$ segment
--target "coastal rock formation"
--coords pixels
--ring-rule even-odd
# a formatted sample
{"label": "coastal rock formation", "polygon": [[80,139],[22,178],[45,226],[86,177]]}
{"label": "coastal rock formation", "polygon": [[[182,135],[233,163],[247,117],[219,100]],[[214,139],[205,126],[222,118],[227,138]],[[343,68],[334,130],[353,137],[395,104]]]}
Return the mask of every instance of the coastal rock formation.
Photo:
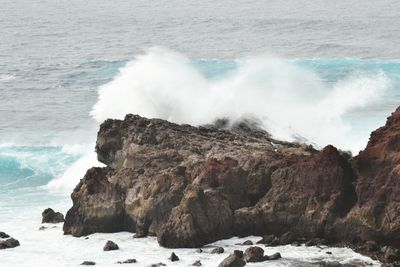
{"label": "coastal rock formation", "polygon": [[187,125],[179,125],[157,119],[148,119],[135,115],[127,115],[124,120],[106,120],[100,127],[96,146],[97,158],[108,167],[89,169],[72,193],[73,207],[67,212],[64,227],[65,234],[80,236],[98,232],[132,231],[145,235],[155,235],[161,245],[169,247],[198,247],[217,240],[233,236],[262,235],[265,243],[283,244],[313,239],[314,244],[347,242],[351,244],[374,240],[380,245],[400,247],[400,113],[399,108],[388,120],[385,126],[373,132],[366,148],[354,159],[330,145],[318,151],[307,145],[274,140],[265,132],[247,121],[233,125],[228,129],[220,129],[228,124],[219,122],[217,126],[194,127]]}
{"label": "coastal rock formation", "polygon": [[59,212],[55,212],[53,209],[49,208],[46,208],[42,213],[42,223],[59,223],[64,222],[64,216],[63,214]]}

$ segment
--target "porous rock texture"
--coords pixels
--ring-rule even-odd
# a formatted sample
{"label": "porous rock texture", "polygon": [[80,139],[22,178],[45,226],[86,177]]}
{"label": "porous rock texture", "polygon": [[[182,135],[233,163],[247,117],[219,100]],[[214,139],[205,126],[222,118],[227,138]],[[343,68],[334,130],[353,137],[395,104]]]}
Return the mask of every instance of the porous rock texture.
{"label": "porous rock texture", "polygon": [[96,147],[99,160],[108,167],[89,169],[72,194],[73,206],[66,215],[64,233],[80,236],[98,232],[130,231],[156,235],[160,244],[167,247],[198,247],[217,240],[234,236],[261,235],[273,234],[279,236],[290,231],[291,242],[297,238],[323,238],[330,243],[375,240],[381,245],[400,246],[400,110],[398,109],[387,121],[386,125],[373,132],[366,148],[354,159],[330,145],[318,151],[307,145],[274,140],[265,132],[246,121],[224,130],[216,126],[195,127],[175,124],[159,119],[149,119],[134,115],[127,115],[124,120],[107,120],[100,126]]}

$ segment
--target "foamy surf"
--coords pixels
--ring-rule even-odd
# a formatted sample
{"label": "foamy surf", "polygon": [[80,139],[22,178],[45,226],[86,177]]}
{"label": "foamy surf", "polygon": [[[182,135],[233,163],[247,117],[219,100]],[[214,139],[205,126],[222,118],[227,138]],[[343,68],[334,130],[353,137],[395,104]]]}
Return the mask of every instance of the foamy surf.
{"label": "foamy surf", "polygon": [[146,53],[138,56],[127,64],[111,82],[99,87],[99,99],[90,113],[99,123],[107,118],[123,118],[128,112],[151,118],[160,118],[179,123],[198,125],[209,123],[218,118],[229,118],[233,120],[249,115],[256,117],[263,122],[263,126],[276,138],[291,141],[301,137],[309,143],[322,147],[328,144],[332,144],[344,150],[350,150],[355,154],[365,146],[369,132],[360,134],[352,131],[352,125],[344,118],[352,111],[366,108],[376,103],[381,99],[391,82],[384,72],[362,73],[350,74],[332,84],[322,78],[315,72],[292,61],[266,56],[250,57],[237,60],[237,67],[225,75],[209,80],[191,63],[190,59],[181,54],[161,48],[152,48]]}

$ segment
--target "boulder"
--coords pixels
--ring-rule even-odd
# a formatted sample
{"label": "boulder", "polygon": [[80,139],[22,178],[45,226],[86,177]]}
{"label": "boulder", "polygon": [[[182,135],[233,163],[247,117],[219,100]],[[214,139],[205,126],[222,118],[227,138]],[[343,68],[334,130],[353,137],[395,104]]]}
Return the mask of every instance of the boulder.
{"label": "boulder", "polygon": [[211,254],[220,254],[224,253],[224,248],[222,247],[218,247],[214,248],[211,252]]}
{"label": "boulder", "polygon": [[243,258],[246,262],[259,262],[264,261],[264,250],[261,248],[257,246],[253,246],[246,249],[244,253]]}
{"label": "boulder", "polygon": [[264,255],[263,257],[263,261],[270,260],[276,260],[282,258],[280,253],[278,252],[276,253],[275,253],[271,255]]}
{"label": "boulder", "polygon": [[119,246],[115,243],[114,242],[109,240],[110,241],[107,241],[103,248],[104,251],[108,251],[117,250],[119,249]]}
{"label": "boulder", "polygon": [[170,257],[169,258],[172,262],[179,261],[179,257],[173,252],[172,252]]}
{"label": "boulder", "polygon": [[59,212],[55,212],[53,209],[49,208],[46,208],[42,213],[42,223],[59,223],[64,222],[64,216],[63,214]]}
{"label": "boulder", "polygon": [[3,249],[14,248],[18,246],[20,246],[20,245],[19,241],[13,238],[9,238],[5,240],[0,240],[0,249]]}
{"label": "boulder", "polygon": [[238,257],[234,254],[233,254],[231,255],[230,255],[221,262],[218,266],[219,267],[241,267],[246,265],[246,262],[242,259]]}

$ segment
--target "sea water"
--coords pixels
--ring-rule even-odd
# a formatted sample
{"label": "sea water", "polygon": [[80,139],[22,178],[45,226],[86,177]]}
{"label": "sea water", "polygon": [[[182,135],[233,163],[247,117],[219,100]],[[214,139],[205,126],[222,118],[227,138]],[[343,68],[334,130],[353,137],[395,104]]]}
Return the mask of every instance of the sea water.
{"label": "sea water", "polygon": [[[202,255],[191,249],[174,249],[182,261],[170,263],[167,259],[172,250],[160,248],[154,238],[133,240],[131,233],[95,234],[88,239],[63,236],[60,224],[39,232],[42,211],[49,206],[64,213],[72,206],[69,195],[89,167],[103,165],[97,161],[94,146],[99,124],[106,118],[122,118],[128,113],[199,125],[224,117],[234,120],[252,116],[276,138],[310,143],[319,149],[330,143],[355,155],[366,145],[371,131],[384,124],[387,116],[399,105],[400,64],[399,1],[383,1],[372,3],[357,0],[326,3],[322,1],[235,1],[234,6],[228,1],[94,1],[1,0],[0,7],[0,228],[22,242],[19,248],[0,251],[0,266],[76,266],[85,260],[94,260],[101,266],[109,266],[120,260],[136,257],[139,267],[162,261],[172,266],[187,266],[200,259],[204,266],[214,266],[236,248],[239,239],[224,240],[211,245],[223,245],[227,252],[221,255],[210,255],[207,247]],[[267,253],[280,252],[285,260],[272,262],[270,266],[305,266],[322,260],[346,263],[357,261],[376,263],[347,249],[292,247],[265,248]],[[107,239],[115,240],[122,248],[118,251],[104,253],[102,247]]]}

